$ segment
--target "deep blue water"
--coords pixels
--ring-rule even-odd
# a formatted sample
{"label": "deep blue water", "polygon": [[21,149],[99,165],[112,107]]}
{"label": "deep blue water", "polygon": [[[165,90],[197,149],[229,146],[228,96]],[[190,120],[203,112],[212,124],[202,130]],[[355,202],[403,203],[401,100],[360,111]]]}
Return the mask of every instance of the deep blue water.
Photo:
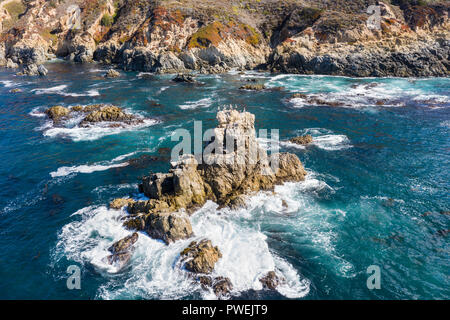
{"label": "deep blue water", "polygon": [[[235,298],[304,299],[450,299],[449,260],[449,238],[443,230],[450,230],[450,215],[439,212],[450,210],[450,79],[356,79],[340,77],[279,75],[256,73],[199,76],[203,87],[172,83],[169,75],[164,76],[123,73],[119,79],[104,79],[102,65],[76,65],[57,62],[48,64],[48,78],[16,77],[11,70],[0,69],[0,299],[160,299],[209,298],[176,265],[177,255],[192,239],[177,242],[168,246],[141,234],[130,266],[116,274],[102,262],[108,245],[130,233],[121,227],[121,211],[107,209],[108,202],[115,197],[141,197],[137,192],[138,178],[148,173],[168,170],[168,157],[161,148],[172,148],[171,134],[177,127],[192,130],[194,120],[203,120],[203,130],[215,126],[215,115],[219,107],[230,103],[255,114],[257,129],[279,129],[282,141],[308,132],[315,137],[315,143],[303,149],[283,142],[280,150],[297,153],[309,173],[306,181],[277,187],[274,193],[260,193],[249,199],[248,208],[235,211],[218,210],[214,203],[208,203],[191,217],[196,238],[209,237],[224,253],[214,272],[232,279]],[[41,112],[53,105],[84,105],[94,103],[113,103],[150,120],[140,127],[81,129],[74,120],[61,128],[55,128]],[[272,269],[287,279],[287,283],[276,292],[260,291],[259,276]],[[300,99],[288,101],[293,92],[315,93],[324,100],[345,102],[347,106],[335,107],[309,105]],[[237,89],[249,78],[257,78],[268,87],[284,86],[283,90],[250,92]],[[381,290],[368,290],[366,268],[377,264],[381,270]],[[81,290],[67,290],[68,265],[81,267]],[[23,92],[9,93],[12,88],[20,88]],[[283,208],[282,199],[288,203],[288,209]],[[384,106],[375,103],[384,99]]]}

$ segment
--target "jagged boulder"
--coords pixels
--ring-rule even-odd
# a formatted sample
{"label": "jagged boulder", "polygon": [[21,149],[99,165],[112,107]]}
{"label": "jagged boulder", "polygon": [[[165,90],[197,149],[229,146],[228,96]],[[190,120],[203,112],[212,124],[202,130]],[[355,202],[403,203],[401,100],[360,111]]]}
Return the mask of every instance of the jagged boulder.
{"label": "jagged boulder", "polygon": [[133,245],[138,239],[138,235],[136,232],[131,235],[124,238],[116,242],[108,249],[112,254],[106,257],[107,262],[112,265],[116,265],[119,270],[123,268],[129,261],[131,259],[134,248]]}
{"label": "jagged boulder", "polygon": [[68,116],[70,113],[70,109],[62,106],[53,106],[45,111],[48,117],[54,121],[57,121],[63,118]]}
{"label": "jagged boulder", "polygon": [[217,246],[215,247],[212,245],[211,240],[204,239],[199,242],[194,241],[190,243],[190,245],[181,252],[180,255],[186,269],[191,272],[195,273],[208,274],[212,272],[216,263],[222,256],[220,251]]}
{"label": "jagged boulder", "polygon": [[159,239],[163,240],[167,244],[182,239],[186,239],[194,235],[193,234],[192,227],[189,218],[185,215],[178,212],[174,213],[164,212],[158,212],[150,214],[146,217],[145,224],[145,229],[147,233],[151,237],[155,239]]}
{"label": "jagged boulder", "polygon": [[285,279],[282,278],[277,275],[274,271],[270,271],[265,275],[258,280],[262,283],[264,289],[275,290],[278,286],[284,282],[285,282]]}
{"label": "jagged boulder", "polygon": [[120,74],[117,70],[111,69],[110,68],[104,76],[106,78],[115,78],[120,76]]}
{"label": "jagged boulder", "polygon": [[313,137],[310,135],[303,135],[305,136],[300,136],[292,138],[289,141],[293,143],[301,145],[305,145],[309,144],[313,142]]}

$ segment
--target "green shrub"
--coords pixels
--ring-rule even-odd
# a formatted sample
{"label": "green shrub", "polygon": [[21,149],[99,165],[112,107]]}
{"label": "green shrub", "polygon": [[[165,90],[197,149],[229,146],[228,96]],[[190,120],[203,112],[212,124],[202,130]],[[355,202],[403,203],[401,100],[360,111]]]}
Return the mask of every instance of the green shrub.
{"label": "green shrub", "polygon": [[111,27],[113,25],[114,21],[114,16],[112,16],[108,14],[104,14],[101,20],[101,25],[107,27]]}

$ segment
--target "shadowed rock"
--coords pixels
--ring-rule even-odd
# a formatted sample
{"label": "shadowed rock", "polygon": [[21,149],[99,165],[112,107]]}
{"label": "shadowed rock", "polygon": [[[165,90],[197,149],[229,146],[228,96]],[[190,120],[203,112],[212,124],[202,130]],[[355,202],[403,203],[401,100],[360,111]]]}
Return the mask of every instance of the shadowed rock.
{"label": "shadowed rock", "polygon": [[116,242],[110,247],[108,249],[112,254],[106,257],[108,263],[112,265],[116,265],[119,270],[123,268],[129,261],[131,259],[132,253],[134,249],[133,245],[138,239],[138,235],[136,232],[131,235],[124,238]]}

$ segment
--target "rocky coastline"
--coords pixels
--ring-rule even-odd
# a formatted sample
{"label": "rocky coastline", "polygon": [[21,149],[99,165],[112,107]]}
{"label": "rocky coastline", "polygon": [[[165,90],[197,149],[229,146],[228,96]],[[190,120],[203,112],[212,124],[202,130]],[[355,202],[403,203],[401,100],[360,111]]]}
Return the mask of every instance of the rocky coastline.
{"label": "rocky coastline", "polygon": [[[5,0],[0,3],[0,66],[18,69],[18,75],[45,75],[47,70],[39,65],[50,59],[58,57],[78,63],[97,62],[125,70],[161,73],[223,73],[232,70],[264,70],[272,72],[350,76],[354,77],[383,76],[420,77],[449,75],[450,27],[448,18],[450,5],[443,1],[394,0],[390,1],[327,1],[293,0],[285,1],[263,0],[232,1],[212,4],[206,1],[197,1],[81,0],[58,1],[30,0]],[[380,29],[370,29],[366,23],[370,16],[366,10],[372,4],[380,7]],[[117,73],[111,71],[108,76],[116,77]]]}

